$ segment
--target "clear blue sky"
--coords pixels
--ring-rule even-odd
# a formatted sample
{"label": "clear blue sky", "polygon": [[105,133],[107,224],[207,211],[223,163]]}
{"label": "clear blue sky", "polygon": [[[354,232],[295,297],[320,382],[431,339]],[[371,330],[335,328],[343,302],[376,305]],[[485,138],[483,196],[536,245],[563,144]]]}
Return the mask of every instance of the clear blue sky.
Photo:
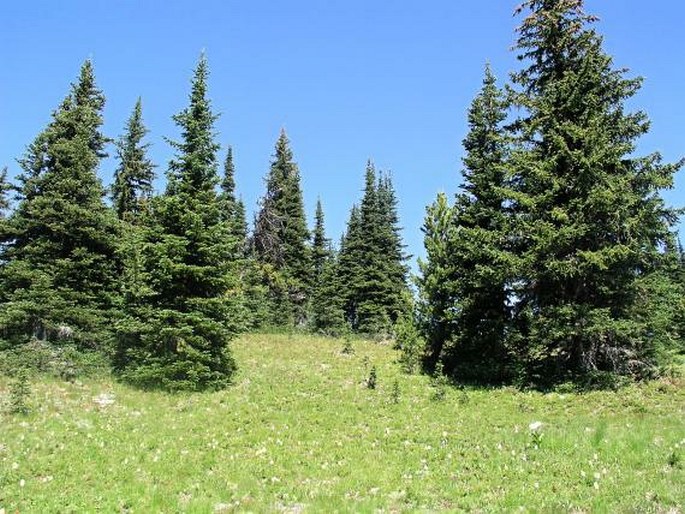
{"label": "clear blue sky", "polygon": [[[110,0],[21,1],[5,0],[0,7],[0,165],[8,164],[11,176],[18,171],[15,160],[45,124],[77,75],[81,62],[93,58],[98,82],[107,97],[104,132],[117,137],[138,96],[142,96],[146,123],[150,129],[151,154],[162,175],[172,152],[163,137],[178,137],[170,116],[186,106],[191,72],[202,49],[206,51],[211,69],[210,94],[215,109],[223,114],[217,124],[220,143],[235,146],[238,189],[251,213],[263,191],[263,181],[280,127],[286,127],[301,171],[307,211],[311,223],[317,194],[324,204],[329,236],[337,240],[344,227],[351,204],[359,199],[366,159],[372,157],[378,168],[392,171],[400,201],[400,212],[409,253],[423,255],[421,228],[425,207],[440,190],[453,194],[459,185],[466,110],[480,84],[484,62],[489,60],[500,80],[518,65],[510,49],[519,20],[511,16],[519,0],[421,0],[392,1],[366,0],[215,0],[202,2]],[[607,1],[589,0],[586,8],[601,17],[599,28],[616,63],[646,78],[643,90],[630,105],[646,110],[652,119],[652,132],[641,142],[642,151],[660,150],[668,161],[685,154],[685,99],[684,32],[685,2],[673,0],[640,1],[636,0]],[[685,178],[680,176],[675,190],[664,195],[673,205],[685,204]],[[109,185],[114,164],[110,159],[101,166],[102,181]]]}

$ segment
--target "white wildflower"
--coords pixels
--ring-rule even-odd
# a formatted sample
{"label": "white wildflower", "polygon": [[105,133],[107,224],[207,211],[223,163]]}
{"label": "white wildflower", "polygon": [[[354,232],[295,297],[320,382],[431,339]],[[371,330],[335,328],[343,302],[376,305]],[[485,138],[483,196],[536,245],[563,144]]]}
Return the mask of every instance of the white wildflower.
{"label": "white wildflower", "polygon": [[534,432],[537,431],[542,428],[543,424],[543,423],[539,421],[536,421],[529,424],[529,430]]}
{"label": "white wildflower", "polygon": [[101,407],[107,407],[115,403],[115,396],[110,393],[103,393],[93,398],[94,403]]}

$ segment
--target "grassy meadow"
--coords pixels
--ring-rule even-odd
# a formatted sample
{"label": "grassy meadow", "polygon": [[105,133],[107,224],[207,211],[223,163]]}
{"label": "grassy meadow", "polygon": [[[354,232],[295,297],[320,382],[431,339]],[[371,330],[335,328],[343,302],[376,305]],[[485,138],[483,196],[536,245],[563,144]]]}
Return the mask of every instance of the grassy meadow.
{"label": "grassy meadow", "polygon": [[[246,335],[233,344],[239,370],[232,388],[216,393],[174,395],[136,390],[108,378],[71,382],[43,381],[31,383],[30,414],[9,414],[9,379],[0,380],[0,513],[40,513],[99,512],[129,513],[310,512],[637,512],[682,513],[685,505],[685,381],[671,380],[631,386],[616,392],[546,394],[509,389],[479,390],[448,388],[442,399],[428,377],[403,374],[397,361],[398,353],[386,344],[355,340],[353,354],[342,353],[343,341],[302,335]],[[366,382],[373,366],[377,369],[377,388],[368,389]]]}

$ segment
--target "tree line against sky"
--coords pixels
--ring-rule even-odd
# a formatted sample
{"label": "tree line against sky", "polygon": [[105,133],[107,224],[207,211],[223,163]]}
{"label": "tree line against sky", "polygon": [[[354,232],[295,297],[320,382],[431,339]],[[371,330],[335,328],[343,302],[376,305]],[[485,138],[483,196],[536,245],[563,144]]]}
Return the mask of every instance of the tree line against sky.
{"label": "tree line against sky", "polygon": [[397,342],[403,351],[414,350],[425,367],[470,382],[544,384],[608,375],[642,378],[657,375],[683,348],[684,313],[683,258],[674,230],[680,212],[665,205],[659,191],[670,187],[682,163],[663,164],[659,155],[635,156],[636,141],[650,129],[645,113],[627,111],[624,103],[638,91],[641,82],[615,67],[580,0],[528,0],[518,9],[523,18],[516,47],[522,66],[502,87],[487,66],[482,88],[468,111],[462,189],[452,201],[441,193],[428,209],[424,229],[427,256],[416,280],[416,298],[412,297],[392,178],[367,162],[362,202],[352,207],[344,238],[336,245],[326,236],[323,206],[318,201],[313,231],[305,218],[300,175],[286,133],[280,133],[266,181],[266,190],[250,228],[236,189],[233,150],[227,147],[220,172],[220,147],[213,127],[217,117],[208,98],[208,62],[202,55],[193,74],[188,106],[173,118],[180,131],[162,194],[153,195],[156,166],[148,157],[142,103],[138,101],[121,136],[113,145],[118,164],[112,185],[106,189],[97,177],[98,166],[112,142],[101,130],[105,96],[96,86],[92,62],[86,61],[75,84],[19,161],[22,171],[13,185],[0,175],[0,345],[15,350],[33,339],[107,354],[120,377],[140,386],[183,390],[226,387],[235,369],[229,342],[238,332],[271,328],[300,329],[335,334],[351,331],[367,334],[402,332]]}

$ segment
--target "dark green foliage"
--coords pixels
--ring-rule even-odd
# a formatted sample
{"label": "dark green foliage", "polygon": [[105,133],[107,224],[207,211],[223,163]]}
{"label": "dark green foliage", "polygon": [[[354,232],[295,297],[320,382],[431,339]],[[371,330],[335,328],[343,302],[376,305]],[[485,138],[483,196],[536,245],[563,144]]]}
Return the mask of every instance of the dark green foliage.
{"label": "dark green foliage", "polygon": [[407,270],[399,226],[395,193],[389,176],[381,176],[378,180],[373,164],[369,161],[366,168],[364,194],[360,207],[353,207],[345,236],[342,241],[339,262],[339,274],[344,290],[344,308],[346,319],[353,329],[368,333],[389,332],[391,325],[408,309],[408,289],[406,281]]}
{"label": "dark green foliage", "polygon": [[20,368],[16,373],[12,382],[10,383],[9,390],[10,412],[16,414],[27,415],[31,410],[29,403],[31,395],[30,378],[28,370],[24,368]]}
{"label": "dark green foliage", "polygon": [[508,249],[509,217],[506,210],[505,165],[508,148],[507,140],[501,125],[506,117],[505,102],[488,65],[486,69],[482,89],[473,102],[468,113],[469,131],[463,143],[465,151],[462,192],[458,194],[453,209],[453,229],[447,242],[450,264],[447,275],[451,298],[449,308],[454,310],[450,334],[446,334],[451,340],[443,358],[446,371],[462,380],[501,382],[508,379],[510,363],[506,341],[506,333],[510,318],[508,302],[509,294],[508,285],[515,262]]}
{"label": "dark green foliage", "polygon": [[309,233],[305,218],[299,171],[294,161],[286,133],[282,131],[276,144],[275,153],[266,182],[267,189],[255,221],[253,244],[256,257],[260,263],[267,266],[268,287],[275,316],[274,321],[279,325],[302,325],[306,320],[306,306],[311,285],[311,249],[309,245]]}
{"label": "dark green foliage", "polygon": [[206,58],[202,55],[194,74],[189,106],[173,118],[181,130],[181,141],[172,143],[177,153],[169,167],[167,191],[163,196],[154,199],[141,236],[132,252],[139,264],[138,280],[145,286],[137,293],[130,293],[126,306],[127,315],[118,325],[119,346],[116,365],[125,379],[142,387],[161,387],[173,390],[219,389],[229,383],[235,367],[228,344],[236,329],[236,321],[226,297],[235,286],[235,276],[231,276],[231,264],[236,246],[228,225],[223,221],[221,205],[215,189],[219,181],[213,127],[216,118],[206,95],[208,70]]}
{"label": "dark green foliage", "polygon": [[82,348],[102,348],[106,346],[111,323],[116,264],[114,247],[118,236],[116,220],[103,202],[104,190],[96,174],[107,140],[100,131],[105,96],[96,88],[91,61],[87,61],[82,67],[78,81],[53,115],[50,123],[28,148],[20,163],[24,172],[19,178],[19,203],[5,225],[0,246],[0,282],[4,283],[0,296],[0,324],[3,328],[2,337],[12,345],[22,344],[33,338],[62,343],[73,343]]}
{"label": "dark green foliage", "polygon": [[434,203],[428,207],[422,230],[424,234],[424,246],[426,250],[426,260],[419,259],[420,275],[417,279],[419,298],[417,306],[418,314],[418,323],[426,340],[427,364],[431,370],[440,361],[446,343],[452,342],[456,315],[454,285],[449,281],[454,274],[452,269],[454,264],[450,246],[455,238],[455,232],[453,210],[445,193],[439,193]]}
{"label": "dark green foliage", "polygon": [[225,223],[229,225],[232,237],[236,240],[237,246],[236,250],[238,254],[244,254],[247,249],[247,225],[245,215],[245,209],[243,203],[236,196],[235,169],[233,158],[233,148],[229,146],[227,152],[226,159],[224,165],[224,174],[221,183],[221,192],[219,196],[222,212],[222,217]]}
{"label": "dark green foliage", "polygon": [[142,140],[148,132],[143,123],[142,116],[142,102],[139,98],[127,123],[125,134],[117,142],[117,153],[119,164],[115,172],[112,190],[112,202],[118,217],[122,220],[133,221],[139,214],[152,195],[152,184],[155,177],[154,166],[146,154],[149,144],[143,144]]}
{"label": "dark green foliage", "polygon": [[332,253],[330,240],[326,238],[324,223],[324,214],[322,205],[319,198],[317,201],[315,216],[315,227],[312,240],[312,262],[315,282],[319,282],[321,276],[323,272],[325,264],[332,258]]}
{"label": "dark green foliage", "polygon": [[[682,290],[678,283],[672,231],[678,212],[665,206],[659,191],[673,186],[673,175],[682,164],[662,164],[660,155],[635,156],[637,139],[649,129],[645,113],[626,113],[625,103],[638,92],[641,80],[625,78],[625,71],[614,69],[611,58],[603,52],[601,37],[591,28],[595,18],[584,13],[582,0],[527,0],[517,12],[528,12],[519,30],[517,49],[525,68],[512,76],[514,84],[506,101],[487,69],[483,88],[469,110],[463,191],[451,208],[444,194],[429,208],[424,229],[428,261],[421,264],[419,322],[426,335],[430,363],[459,379],[545,385],[571,380],[580,383],[614,380],[616,376],[650,377],[682,347]],[[518,117],[504,129],[508,106],[515,108]]]}
{"label": "dark green foliage", "polygon": [[351,327],[355,328],[358,324],[359,285],[361,280],[363,266],[362,261],[363,241],[362,236],[361,215],[357,205],[352,205],[346,231],[341,241],[338,259],[337,273],[341,287],[343,302],[343,310],[346,322]]}
{"label": "dark green foliage", "polygon": [[325,237],[324,216],[321,202],[317,201],[312,249],[313,283],[309,310],[310,312],[309,321],[311,329],[318,332],[334,335],[339,334],[343,329],[345,325],[344,319],[342,289],[337,267],[336,257],[331,246],[330,240]]}
{"label": "dark green foliage", "polygon": [[518,317],[522,324],[527,379],[540,382],[599,370],[648,377],[659,362],[667,323],[653,321],[665,313],[646,310],[659,307],[654,296],[659,289],[652,274],[664,267],[663,246],[672,243],[671,228],[676,219],[676,212],[666,207],[658,192],[673,185],[673,174],[681,165],[662,165],[660,155],[635,156],[636,140],[648,131],[649,123],[644,112],[626,113],[625,102],[638,92],[642,79],[625,78],[625,71],[613,67],[612,59],[602,50],[602,39],[592,27],[595,17],[584,13],[582,0],[526,1],[519,10],[528,12],[519,30],[517,49],[526,66],[512,77],[517,89],[513,95],[513,104],[524,113],[515,123],[517,146],[509,166],[515,174],[516,247],[524,264],[517,281]]}

